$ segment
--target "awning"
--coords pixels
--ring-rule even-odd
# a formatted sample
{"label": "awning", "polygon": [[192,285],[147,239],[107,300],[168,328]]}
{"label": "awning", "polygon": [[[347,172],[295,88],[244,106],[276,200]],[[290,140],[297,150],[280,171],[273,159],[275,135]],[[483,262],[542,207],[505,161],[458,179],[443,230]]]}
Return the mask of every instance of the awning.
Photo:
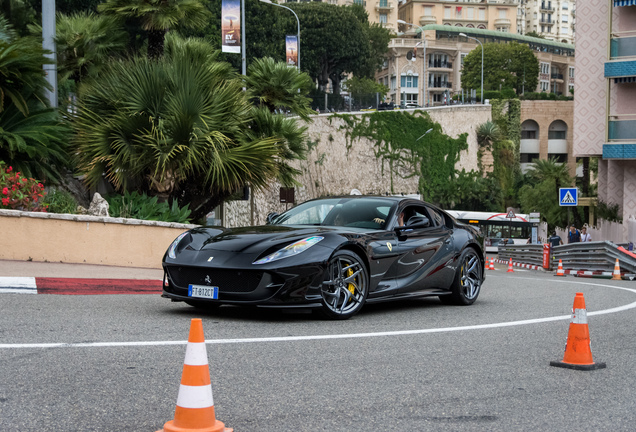
{"label": "awning", "polygon": [[614,78],[614,82],[615,84],[624,83],[629,83],[636,82],[636,77],[632,76],[630,77],[624,77]]}
{"label": "awning", "polygon": [[627,6],[631,6],[636,5],[636,0],[614,0],[614,7]]}

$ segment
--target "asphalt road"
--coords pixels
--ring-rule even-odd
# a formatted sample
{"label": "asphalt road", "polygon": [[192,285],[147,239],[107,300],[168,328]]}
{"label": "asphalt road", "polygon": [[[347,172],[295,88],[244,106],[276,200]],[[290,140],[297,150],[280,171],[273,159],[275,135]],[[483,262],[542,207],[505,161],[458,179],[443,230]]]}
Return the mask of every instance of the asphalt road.
{"label": "asphalt road", "polygon": [[[474,431],[633,430],[636,419],[635,329],[636,323],[636,282],[554,277],[541,271],[490,271],[479,300],[471,307],[442,306],[436,298],[369,306],[353,319],[342,322],[323,321],[312,316],[224,307],[213,313],[203,313],[182,303],[172,303],[155,295],[110,295],[86,296],[0,294],[0,431],[156,431],[173,418],[191,318],[203,318],[217,419],[238,432],[261,431]],[[550,367],[549,361],[562,360],[575,292],[585,293],[594,360],[607,363],[607,368],[589,372]]]}

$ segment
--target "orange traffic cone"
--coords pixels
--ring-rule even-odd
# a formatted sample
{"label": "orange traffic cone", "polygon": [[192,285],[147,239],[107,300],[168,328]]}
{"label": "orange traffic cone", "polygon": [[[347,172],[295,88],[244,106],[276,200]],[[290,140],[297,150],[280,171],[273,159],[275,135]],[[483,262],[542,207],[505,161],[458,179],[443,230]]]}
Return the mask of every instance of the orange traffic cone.
{"label": "orange traffic cone", "polygon": [[606,363],[594,363],[592,357],[587,319],[587,315],[583,293],[576,293],[572,311],[572,315],[563,361],[551,361],[549,365],[553,366],[579,370],[591,370],[605,368]]}
{"label": "orange traffic cone", "polygon": [[563,260],[559,259],[558,270],[557,268],[556,276],[565,276],[564,270],[562,265],[562,261]]}
{"label": "orange traffic cone", "polygon": [[512,261],[510,257],[509,261],[508,268],[507,272],[514,272],[513,267]]}
{"label": "orange traffic cone", "polygon": [[619,263],[619,259],[616,259],[615,265],[613,273],[612,280],[622,280],[621,275],[620,267]]}
{"label": "orange traffic cone", "polygon": [[489,270],[495,270],[494,262],[494,258],[491,258],[490,263]]}
{"label": "orange traffic cone", "polygon": [[169,420],[159,432],[232,432],[234,429],[226,428],[223,423],[215,419],[215,413],[204,334],[201,319],[192,319],[186,351],[183,371],[177,401],[174,420]]}

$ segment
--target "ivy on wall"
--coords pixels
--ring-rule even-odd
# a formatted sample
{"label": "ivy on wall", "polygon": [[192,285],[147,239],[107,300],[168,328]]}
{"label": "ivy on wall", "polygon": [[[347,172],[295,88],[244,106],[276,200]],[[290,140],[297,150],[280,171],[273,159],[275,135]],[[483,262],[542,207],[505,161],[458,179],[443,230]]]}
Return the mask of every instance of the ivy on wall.
{"label": "ivy on wall", "polygon": [[339,128],[344,130],[349,150],[354,139],[366,138],[373,142],[375,156],[382,161],[382,170],[389,169],[391,181],[391,192],[395,193],[393,186],[394,174],[406,178],[419,175],[419,191],[425,200],[447,208],[451,207],[458,197],[456,164],[459,160],[461,150],[468,149],[467,134],[462,134],[457,138],[453,138],[443,133],[441,125],[433,121],[427,112],[417,111],[413,114],[405,112],[375,112],[359,116],[336,114],[332,117],[343,119],[344,125]]}

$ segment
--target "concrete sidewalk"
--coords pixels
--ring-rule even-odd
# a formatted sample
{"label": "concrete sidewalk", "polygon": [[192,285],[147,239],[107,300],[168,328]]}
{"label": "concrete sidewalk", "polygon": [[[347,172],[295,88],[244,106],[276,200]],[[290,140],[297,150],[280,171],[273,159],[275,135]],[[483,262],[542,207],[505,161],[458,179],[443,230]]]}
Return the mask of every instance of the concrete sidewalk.
{"label": "concrete sidewalk", "polygon": [[0,260],[0,293],[60,294],[128,294],[161,293],[161,283],[163,276],[163,270],[157,269],[121,267],[87,264],[59,263],[26,261]]}

